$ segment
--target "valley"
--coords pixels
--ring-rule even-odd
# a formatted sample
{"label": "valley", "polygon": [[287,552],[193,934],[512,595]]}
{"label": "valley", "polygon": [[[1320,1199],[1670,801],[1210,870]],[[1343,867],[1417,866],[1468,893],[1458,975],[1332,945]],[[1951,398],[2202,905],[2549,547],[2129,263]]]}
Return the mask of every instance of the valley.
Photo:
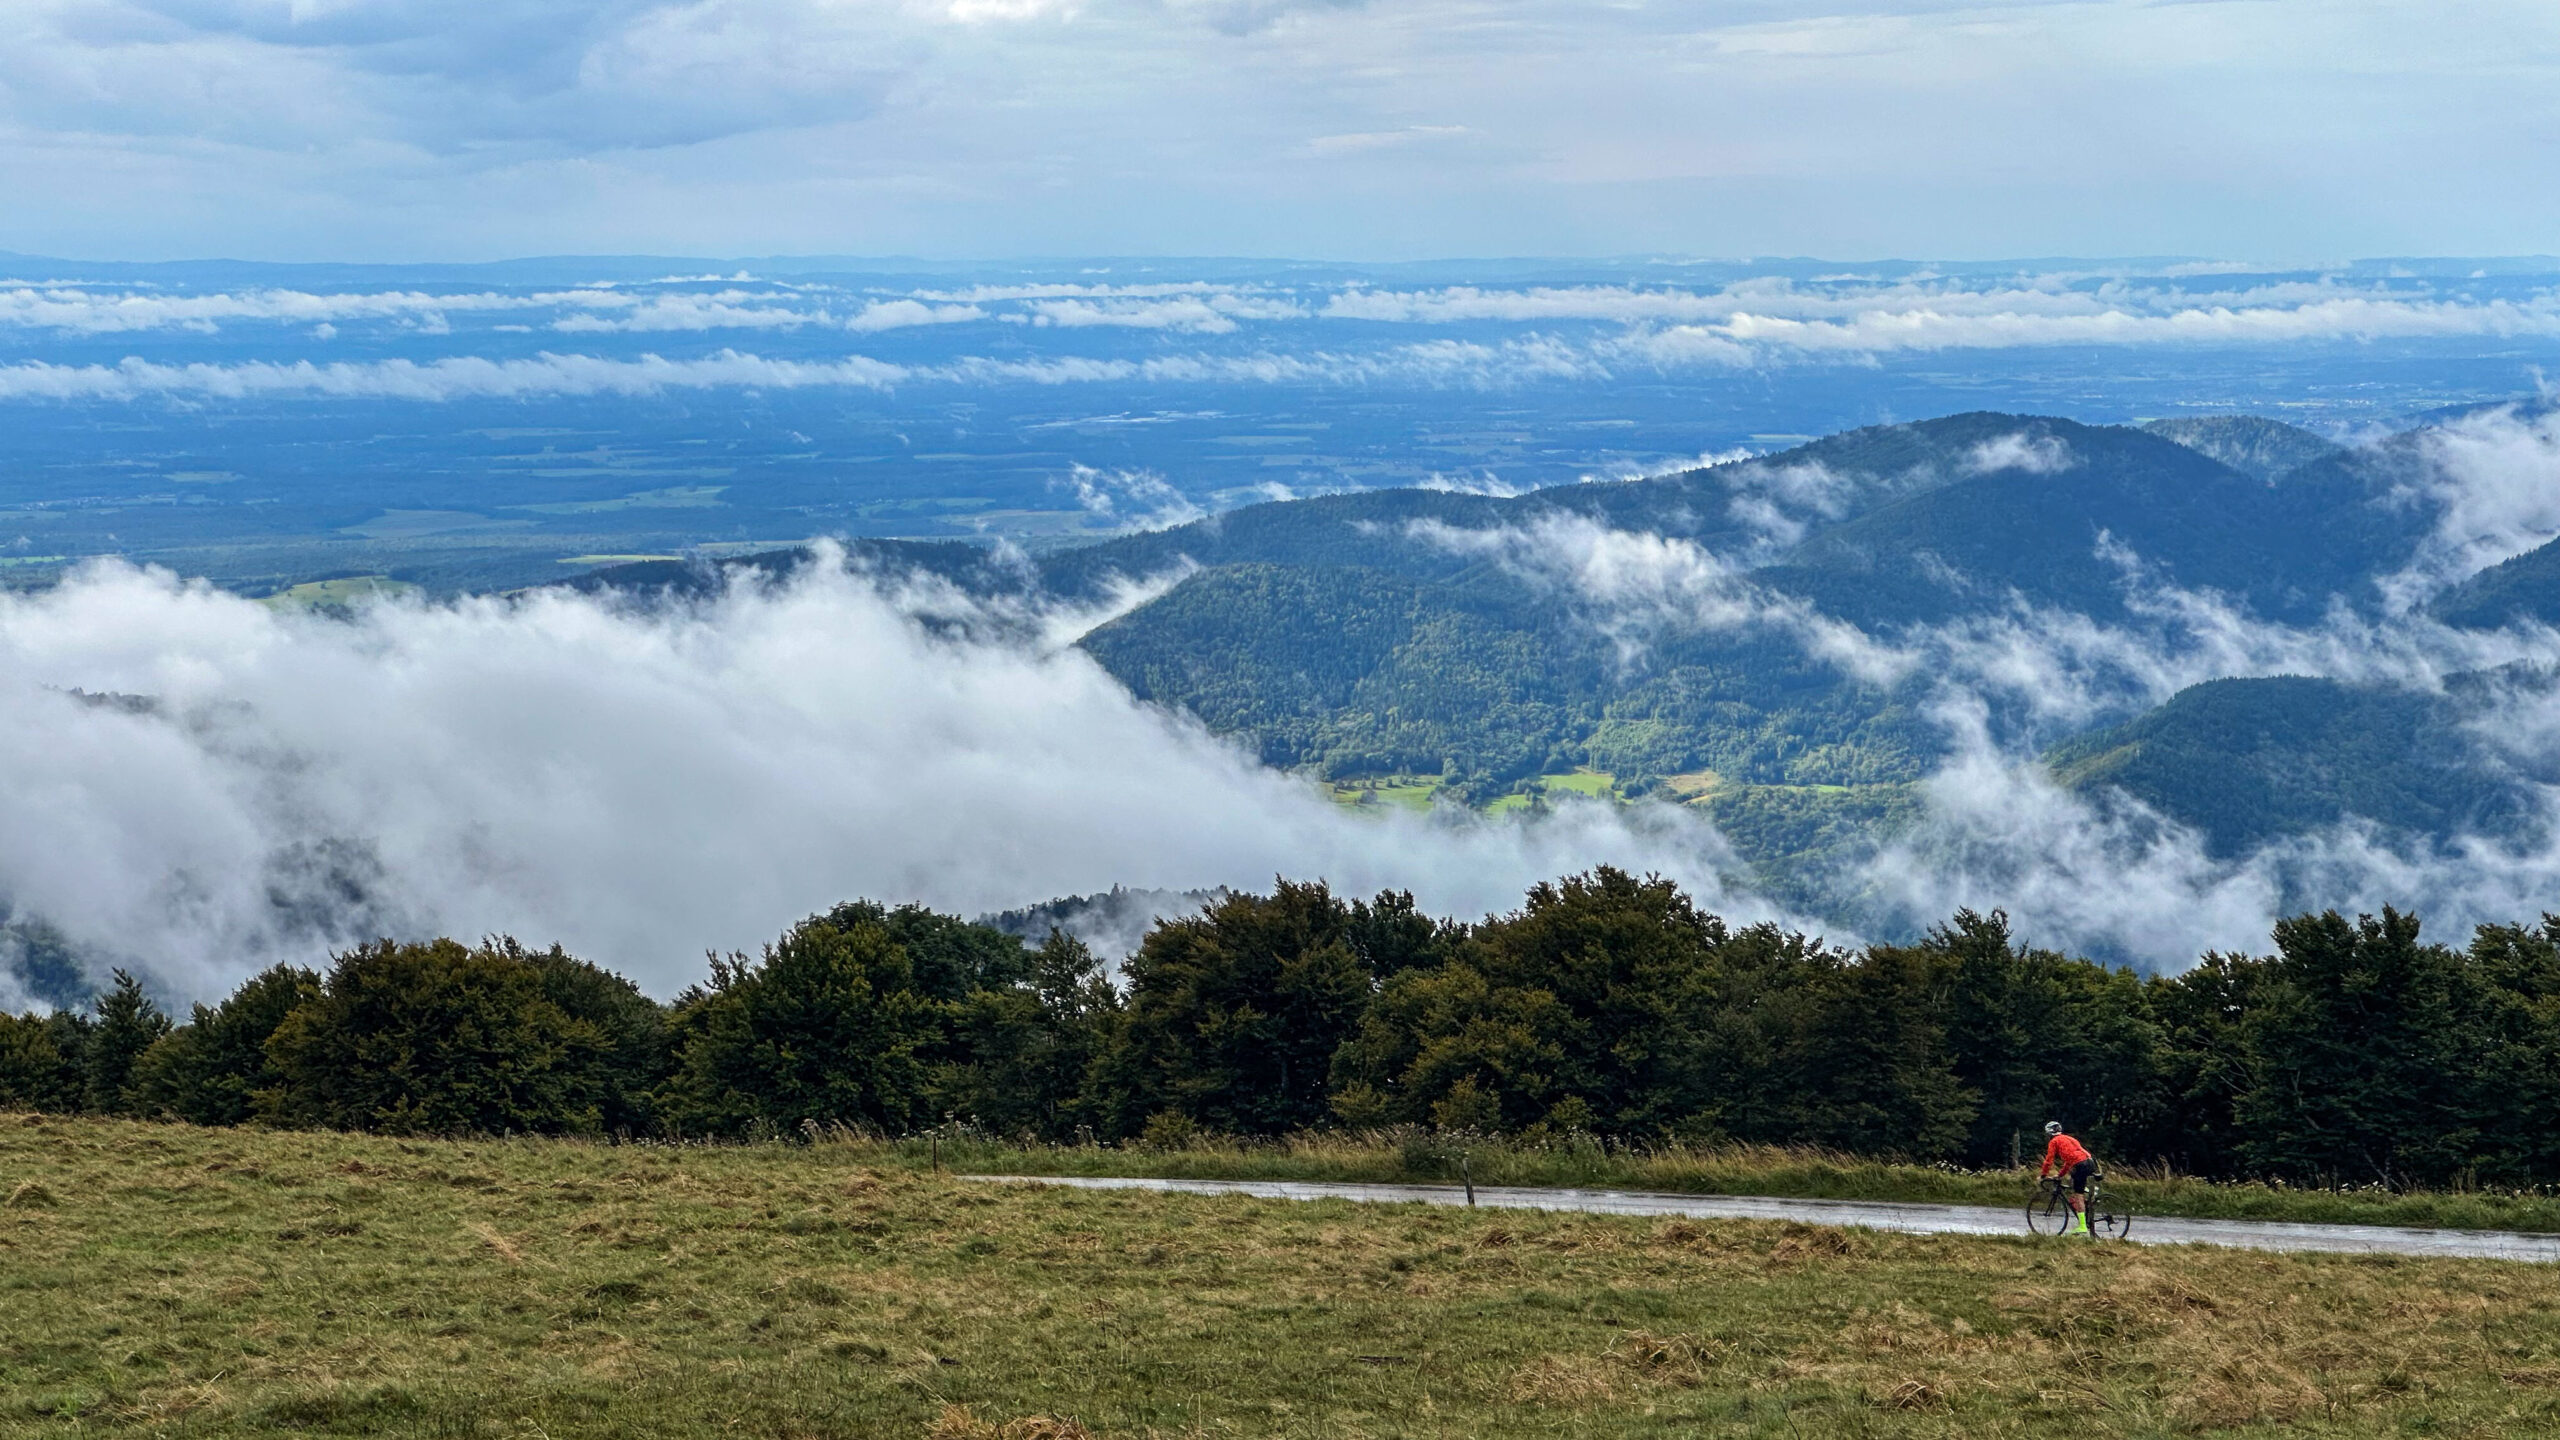
{"label": "valley", "polygon": [[[1265,504],[999,566],[966,545],[854,545],[858,565],[932,574],[975,595],[1074,605],[1141,581],[1162,589],[1078,642],[1140,701],[1188,716],[1350,807],[1528,812],[1579,799],[1679,805],[1709,818],[1732,846],[1737,881],[1811,915],[1871,932],[1904,933],[1920,922],[1866,878],[1882,856],[1964,844],[1931,829],[1953,775],[1967,764],[2036,762],[2026,783],[2128,835],[2195,845],[2211,864],[2287,855],[2342,832],[2415,856],[2480,845],[2527,851],[2550,838],[2538,787],[2560,760],[2499,739],[2552,697],[2556,662],[2534,628],[2560,609],[2559,549],[2549,545],[2483,568],[2465,557],[2526,539],[2476,533],[2465,449],[2505,435],[2539,458],[2497,485],[2560,481],[2553,411],[2532,405],[2466,410],[2352,448],[2258,416],[2201,417],[2130,428],[1991,412],[1851,431],[1769,455],[1643,479],[1553,487],[1514,497],[1394,489]],[[696,585],[703,573],[664,565],[602,569],[590,585]],[[2325,898],[2279,857],[2277,886],[2300,904]]]}

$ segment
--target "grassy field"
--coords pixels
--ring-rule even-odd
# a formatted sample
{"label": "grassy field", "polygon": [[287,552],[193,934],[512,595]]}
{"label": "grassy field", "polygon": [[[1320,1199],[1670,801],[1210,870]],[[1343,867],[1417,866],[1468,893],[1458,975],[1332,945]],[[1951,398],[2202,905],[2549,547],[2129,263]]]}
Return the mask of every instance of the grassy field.
{"label": "grassy field", "polygon": [[1390,805],[1417,812],[1427,812],[1444,784],[1439,777],[1398,777],[1390,779],[1375,779],[1328,783],[1325,788],[1328,796],[1337,803],[1349,806],[1374,805]]}
{"label": "grassy field", "polygon": [[[1328,782],[1324,788],[1331,799],[1346,806],[1391,804],[1417,812],[1430,810],[1447,783],[1443,776],[1397,776]],[[1569,773],[1540,776],[1534,785],[1545,794],[1558,796],[1569,793],[1595,799],[1615,798],[1615,776],[1585,767]],[[1487,814],[1515,813],[1530,808],[1533,798],[1525,791],[1496,796],[1483,807]]]}
{"label": "grassy field", "polygon": [[[1874,1161],[1810,1150],[1752,1147],[1607,1150],[1591,1143],[1540,1145],[1491,1140],[1460,1143],[1416,1133],[1408,1136],[1321,1133],[1256,1144],[1210,1137],[1169,1149],[1013,1145],[969,1137],[906,1141],[883,1152],[912,1167],[928,1164],[937,1154],[946,1168],[976,1173],[1151,1176],[1173,1178],[1303,1180],[1404,1183],[1457,1183],[1462,1152],[1477,1184],[1615,1188],[1690,1193],[1875,1200],[2020,1207],[2032,1186],[2032,1170],[1976,1172]],[[2111,1167],[2106,1189],[2143,1215],[2560,1232],[2560,1197],[2531,1194],[2304,1190],[2206,1181],[2132,1167]]]}
{"label": "grassy field", "polygon": [[1884,1236],[1774,1224],[1683,1222],[981,1186],[903,1167],[879,1147],[619,1148],[555,1142],[425,1142],[0,1116],[0,1434],[929,1437],[933,1440],[1075,1440],[1088,1436],[2146,1436],[2203,1433],[2514,1434],[2560,1427],[2560,1270],[2501,1263],[2256,1255],[2015,1240]]}
{"label": "grassy field", "polygon": [[1544,776],[1540,783],[1550,793],[1571,792],[1598,799],[1609,799],[1615,796],[1616,777],[1609,773],[1582,767],[1570,773]]}

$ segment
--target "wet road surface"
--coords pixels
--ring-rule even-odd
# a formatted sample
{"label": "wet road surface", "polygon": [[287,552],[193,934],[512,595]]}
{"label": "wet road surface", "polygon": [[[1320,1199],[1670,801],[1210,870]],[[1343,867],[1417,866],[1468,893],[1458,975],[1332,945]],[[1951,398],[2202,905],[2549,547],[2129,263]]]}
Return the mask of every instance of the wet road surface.
{"label": "wet road surface", "polygon": [[[1672,1217],[1776,1220],[1910,1233],[2026,1236],[2023,1202],[2015,1209],[1911,1203],[1701,1195],[1652,1192],[1476,1186],[1474,1193],[1478,1207]],[[2146,1244],[2206,1244],[2246,1249],[2482,1258],[2545,1262],[2560,1261],[2560,1235],[2355,1225],[2136,1216],[2128,1239]],[[1301,1200],[1337,1199],[1364,1202],[1465,1206],[1467,1194],[1458,1186],[1310,1182],[1018,1176],[964,1176],[976,1181]]]}

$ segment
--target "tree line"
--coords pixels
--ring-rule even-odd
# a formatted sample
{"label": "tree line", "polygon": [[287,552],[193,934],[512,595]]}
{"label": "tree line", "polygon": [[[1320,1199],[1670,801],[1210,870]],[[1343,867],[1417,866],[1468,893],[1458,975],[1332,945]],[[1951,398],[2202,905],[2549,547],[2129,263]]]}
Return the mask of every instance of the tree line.
{"label": "tree line", "polygon": [[1321,883],[1281,883],[1153,927],[1114,984],[1083,943],[1056,931],[1042,945],[918,907],[855,902],[800,922],[757,954],[714,958],[706,979],[665,1004],[591,962],[502,940],[363,944],[318,970],[279,965],[176,1022],[123,972],[90,1011],[0,1017],[0,1107],[418,1134],[552,1133],[667,1138],[794,1136],[820,1125],[902,1134],[955,1122],[1026,1140],[1112,1142],[1403,1126],[1541,1139],[1595,1134],[1633,1143],[1799,1143],[1912,1160],[2001,1165],[2057,1117],[2113,1161],[2162,1161],[2193,1174],[2329,1183],[2526,1185],[2560,1181],[2560,923],[2481,926],[2463,948],[2423,940],[2414,915],[2305,915],[2278,923],[2269,955],[2210,954],[2181,975],[2148,976],[2022,944],[2001,915],[1964,911],[1914,943],[1846,949],[1767,925],[1731,927],[1665,880],[1603,868],[1533,888],[1519,910],[1471,924],[1425,915],[1407,893],[1346,900]]}

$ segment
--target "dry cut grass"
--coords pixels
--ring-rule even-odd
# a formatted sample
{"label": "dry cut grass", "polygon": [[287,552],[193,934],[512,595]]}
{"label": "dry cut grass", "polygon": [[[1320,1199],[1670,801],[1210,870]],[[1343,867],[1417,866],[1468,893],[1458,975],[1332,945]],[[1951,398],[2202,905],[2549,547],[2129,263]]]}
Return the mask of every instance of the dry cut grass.
{"label": "dry cut grass", "polygon": [[2292,1256],[1840,1231],[1788,1224],[1561,1215],[985,1186],[878,1164],[878,1152],[847,1145],[672,1150],[534,1142],[424,1142],[0,1116],[0,1435],[251,1435],[928,1437],[932,1440],[1100,1440],[1128,1436],[2142,1436],[2299,1433],[2348,1436],[2560,1433],[2560,1270],[2494,1262]]}

